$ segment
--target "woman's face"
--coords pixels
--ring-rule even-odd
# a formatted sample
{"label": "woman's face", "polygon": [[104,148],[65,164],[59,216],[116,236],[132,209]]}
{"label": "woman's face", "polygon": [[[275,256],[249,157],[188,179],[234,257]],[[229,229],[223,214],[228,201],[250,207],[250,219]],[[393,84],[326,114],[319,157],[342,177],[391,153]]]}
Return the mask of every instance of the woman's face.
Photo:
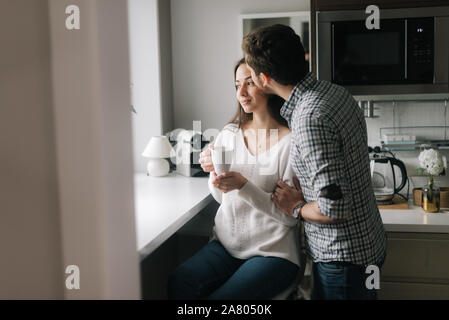
{"label": "woman's face", "polygon": [[250,113],[259,110],[263,108],[266,109],[268,99],[266,95],[257,88],[251,77],[251,73],[249,69],[246,64],[241,64],[238,68],[236,72],[235,86],[236,88],[236,97],[246,113]]}

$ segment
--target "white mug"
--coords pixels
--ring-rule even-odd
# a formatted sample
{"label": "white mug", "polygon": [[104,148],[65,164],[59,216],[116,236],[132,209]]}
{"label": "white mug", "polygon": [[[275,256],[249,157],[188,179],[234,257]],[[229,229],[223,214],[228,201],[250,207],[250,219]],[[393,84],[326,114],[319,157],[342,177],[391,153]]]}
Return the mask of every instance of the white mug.
{"label": "white mug", "polygon": [[225,172],[229,172],[232,161],[233,160],[234,152],[232,149],[230,149],[223,147],[213,147],[211,150],[212,161],[214,166],[215,172],[218,176],[219,175]]}

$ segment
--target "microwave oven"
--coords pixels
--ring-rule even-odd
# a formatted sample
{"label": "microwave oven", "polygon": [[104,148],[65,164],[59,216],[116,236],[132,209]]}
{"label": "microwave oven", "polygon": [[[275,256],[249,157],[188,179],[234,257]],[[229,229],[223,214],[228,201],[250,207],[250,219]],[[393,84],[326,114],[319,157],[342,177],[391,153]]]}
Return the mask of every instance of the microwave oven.
{"label": "microwave oven", "polygon": [[317,77],[322,80],[327,80],[345,87],[354,95],[428,94],[449,93],[449,7],[395,9],[380,9],[380,29],[368,29],[365,22],[369,15],[362,10],[317,12]]}

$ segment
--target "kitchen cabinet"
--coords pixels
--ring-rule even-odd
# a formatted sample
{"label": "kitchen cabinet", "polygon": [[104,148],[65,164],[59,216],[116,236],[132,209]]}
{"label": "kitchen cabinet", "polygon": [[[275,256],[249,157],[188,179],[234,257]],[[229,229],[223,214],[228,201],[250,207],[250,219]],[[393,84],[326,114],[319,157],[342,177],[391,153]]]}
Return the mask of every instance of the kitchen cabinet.
{"label": "kitchen cabinet", "polygon": [[378,295],[378,299],[449,299],[449,234],[445,233],[420,233],[398,232],[388,232],[387,258],[382,269],[380,288]]}

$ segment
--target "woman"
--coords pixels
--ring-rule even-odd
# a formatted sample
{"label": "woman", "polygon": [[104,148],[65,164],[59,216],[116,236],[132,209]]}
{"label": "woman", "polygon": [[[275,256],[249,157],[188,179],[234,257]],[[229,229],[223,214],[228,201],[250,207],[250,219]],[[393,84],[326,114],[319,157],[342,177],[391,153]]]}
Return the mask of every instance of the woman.
{"label": "woman", "polygon": [[284,100],[276,96],[268,96],[259,91],[252,80],[250,71],[242,58],[234,69],[236,93],[239,104],[238,109],[233,119],[220,133],[214,141],[214,146],[223,146],[234,149],[234,157],[229,171],[217,177],[213,169],[209,150],[201,154],[200,162],[205,172],[210,172],[209,187],[214,198],[221,204],[216,214],[212,240],[197,253],[178,268],[169,279],[169,299],[269,299],[286,289],[297,276],[299,265],[298,249],[299,243],[297,220],[279,210],[271,200],[272,193],[279,179],[286,180],[291,185],[293,172],[289,164],[290,132],[285,121],[279,114]]}

